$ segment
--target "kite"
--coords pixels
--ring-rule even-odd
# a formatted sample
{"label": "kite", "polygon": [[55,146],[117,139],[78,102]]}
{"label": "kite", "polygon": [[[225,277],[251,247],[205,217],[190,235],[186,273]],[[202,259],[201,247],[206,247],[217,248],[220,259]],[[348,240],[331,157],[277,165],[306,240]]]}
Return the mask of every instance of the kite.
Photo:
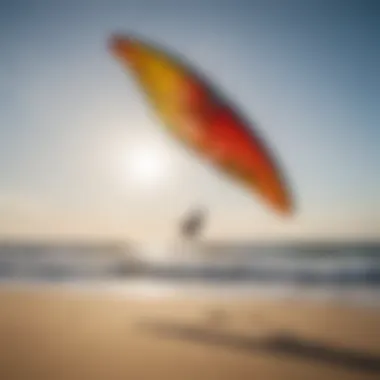
{"label": "kite", "polygon": [[283,174],[266,145],[253,128],[240,114],[207,80],[180,58],[157,45],[132,35],[113,35],[110,40],[110,49],[113,55],[134,77],[161,121],[170,132],[187,146],[212,163],[217,169],[233,178],[246,188],[258,195],[273,209],[283,215],[291,215],[294,210],[292,198]]}

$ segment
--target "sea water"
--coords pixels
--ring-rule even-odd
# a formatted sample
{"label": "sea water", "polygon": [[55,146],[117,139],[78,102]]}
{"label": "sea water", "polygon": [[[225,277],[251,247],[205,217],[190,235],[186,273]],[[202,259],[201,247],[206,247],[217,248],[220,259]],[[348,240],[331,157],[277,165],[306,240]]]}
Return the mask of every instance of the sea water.
{"label": "sea water", "polygon": [[380,244],[327,244],[319,245],[311,244],[266,244],[260,246],[256,244],[222,244],[183,251],[171,248],[157,250],[142,247],[138,250],[125,249],[121,246],[105,245],[82,245],[4,244],[0,246],[0,281],[2,285],[15,284],[34,286],[62,286],[91,291],[106,290],[118,295],[156,297],[186,295],[200,297],[208,296],[233,299],[266,297],[304,299],[317,299],[326,301],[357,303],[373,306],[380,305]]}

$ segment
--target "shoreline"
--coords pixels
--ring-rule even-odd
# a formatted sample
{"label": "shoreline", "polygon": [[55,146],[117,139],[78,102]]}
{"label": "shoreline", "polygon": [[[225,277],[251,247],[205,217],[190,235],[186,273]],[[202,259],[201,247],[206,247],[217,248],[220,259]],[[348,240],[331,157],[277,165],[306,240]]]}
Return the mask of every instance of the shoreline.
{"label": "shoreline", "polygon": [[[2,280],[0,284],[0,293],[5,291],[26,293],[41,292],[74,295],[81,297],[86,296],[108,297],[129,300],[143,299],[148,300],[152,299],[163,300],[179,300],[184,298],[196,302],[208,302],[212,301],[230,303],[271,302],[306,304],[332,307],[336,306],[351,309],[366,309],[380,312],[380,298],[375,301],[369,299],[365,300],[361,299],[360,294],[355,299],[346,295],[340,291],[334,292],[324,289],[307,289],[301,296],[299,288],[293,293],[291,287],[288,292],[278,293],[274,292],[270,293],[261,287],[250,283],[250,287],[235,287],[228,284],[209,286],[196,283],[187,287],[182,284],[148,281],[121,280],[85,281],[55,281]],[[275,285],[272,289],[279,289],[281,285]],[[377,289],[372,290],[377,294]],[[365,288],[361,290],[369,290]]]}

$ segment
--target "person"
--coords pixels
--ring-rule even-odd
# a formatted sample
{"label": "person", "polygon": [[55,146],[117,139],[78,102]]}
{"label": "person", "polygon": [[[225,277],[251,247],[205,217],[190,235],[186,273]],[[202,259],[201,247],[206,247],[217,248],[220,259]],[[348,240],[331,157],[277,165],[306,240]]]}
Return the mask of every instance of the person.
{"label": "person", "polygon": [[187,215],[184,220],[180,223],[180,232],[182,237],[188,239],[193,239],[199,235],[204,225],[205,219],[205,212],[200,209],[196,209],[196,210],[190,213],[190,215]]}

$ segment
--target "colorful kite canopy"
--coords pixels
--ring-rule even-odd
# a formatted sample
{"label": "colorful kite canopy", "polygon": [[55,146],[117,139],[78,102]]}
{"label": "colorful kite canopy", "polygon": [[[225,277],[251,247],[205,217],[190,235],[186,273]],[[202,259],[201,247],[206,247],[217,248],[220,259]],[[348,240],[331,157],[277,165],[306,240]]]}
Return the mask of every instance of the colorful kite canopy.
{"label": "colorful kite canopy", "polygon": [[135,37],[118,35],[111,38],[110,46],[113,54],[121,62],[124,67],[129,68],[146,94],[150,102],[165,125],[173,134],[187,145],[208,159],[223,172],[236,179],[247,188],[259,194],[269,205],[282,214],[291,214],[293,210],[293,203],[287,186],[279,169],[264,143],[247,123],[202,77],[181,60],[156,45]]}

